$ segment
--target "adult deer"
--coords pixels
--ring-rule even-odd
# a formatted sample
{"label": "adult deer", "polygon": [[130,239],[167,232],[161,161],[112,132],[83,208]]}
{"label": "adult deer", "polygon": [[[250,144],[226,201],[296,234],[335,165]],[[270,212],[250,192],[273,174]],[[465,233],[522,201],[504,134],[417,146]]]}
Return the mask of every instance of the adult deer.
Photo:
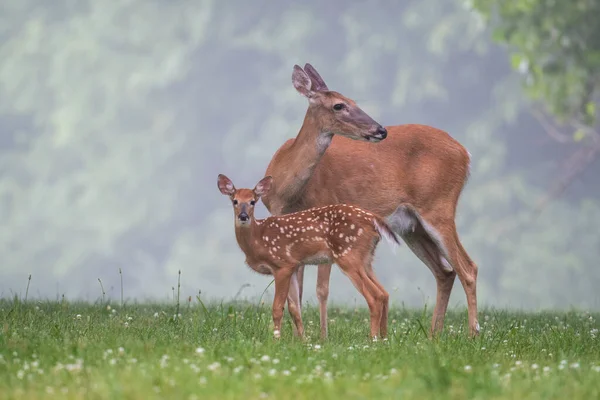
{"label": "adult deer", "polygon": [[[236,189],[232,181],[221,173],[218,177],[218,187],[222,194],[229,197],[233,205],[236,237],[239,246],[246,256],[246,264],[256,272],[272,274],[275,279],[275,292],[273,308],[274,337],[279,338],[281,334],[281,325],[284,304],[289,292],[291,278],[298,265],[313,265],[319,263],[336,263],[367,301],[371,316],[370,330],[372,338],[387,336],[388,307],[389,295],[373,273],[372,263],[376,247],[383,236],[391,242],[399,244],[398,240],[387,223],[380,217],[354,206],[341,204],[312,208],[306,210],[277,217],[273,216],[260,220],[254,218],[254,208],[262,196],[269,191],[272,181],[271,176],[266,176],[258,182],[254,189]],[[298,335],[302,336],[304,331],[299,309],[291,302],[288,307]]]}
{"label": "adult deer", "polygon": [[[339,203],[353,204],[385,217],[392,228],[434,275],[437,285],[437,296],[431,326],[432,335],[442,330],[453,283],[457,274],[467,295],[469,335],[478,335],[476,285],[478,268],[461,245],[456,228],[455,219],[457,203],[470,172],[470,156],[464,147],[444,131],[425,125],[408,124],[383,128],[356,105],[354,101],[334,91],[330,91],[322,78],[309,63],[303,69],[294,65],[292,80],[295,89],[308,99],[309,104],[303,124],[296,138],[287,140],[275,153],[266,171],[273,179],[272,189],[262,198],[268,210],[275,215],[293,212],[313,207]],[[317,295],[320,305],[321,336],[327,337],[327,304],[331,266],[329,262],[318,266]],[[300,307],[302,298],[304,267],[300,266],[292,278],[288,299],[288,308],[291,303]],[[382,144],[367,143],[386,139]]]}

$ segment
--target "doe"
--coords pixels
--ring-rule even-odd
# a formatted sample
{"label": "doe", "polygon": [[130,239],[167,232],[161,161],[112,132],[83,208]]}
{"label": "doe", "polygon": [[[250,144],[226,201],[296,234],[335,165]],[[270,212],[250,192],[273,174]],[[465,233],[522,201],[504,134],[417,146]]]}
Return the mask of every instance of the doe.
{"label": "doe", "polygon": [[372,338],[387,336],[389,294],[377,279],[373,271],[372,263],[376,247],[382,237],[399,246],[399,240],[384,220],[377,215],[352,205],[340,204],[312,208],[299,212],[260,219],[254,219],[254,208],[260,197],[269,191],[273,177],[267,176],[260,180],[254,189],[236,189],[231,180],[221,173],[218,177],[218,186],[221,193],[230,197],[234,210],[236,239],[241,249],[245,254],[248,266],[257,272],[274,276],[275,290],[272,313],[275,339],[281,336],[281,324],[285,301],[288,297],[288,309],[295,325],[295,333],[302,337],[304,332],[299,305],[290,300],[288,294],[292,275],[299,265],[315,265],[335,262],[366,300],[370,313],[370,334]]}

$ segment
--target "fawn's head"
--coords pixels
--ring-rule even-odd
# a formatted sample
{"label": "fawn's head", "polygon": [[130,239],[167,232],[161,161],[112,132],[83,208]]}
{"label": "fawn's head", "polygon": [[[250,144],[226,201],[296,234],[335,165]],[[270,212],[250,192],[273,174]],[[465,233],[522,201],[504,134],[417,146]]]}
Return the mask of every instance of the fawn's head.
{"label": "fawn's head", "polygon": [[223,174],[218,174],[218,185],[219,189],[223,195],[227,195],[231,199],[234,210],[235,220],[235,225],[242,227],[250,226],[254,218],[254,208],[260,197],[269,191],[272,181],[272,176],[265,177],[258,182],[254,189],[236,189],[231,180]]}
{"label": "fawn's head", "polygon": [[292,80],[294,86],[299,93],[308,98],[311,107],[316,113],[318,123],[322,132],[340,135],[356,140],[378,142],[387,137],[387,130],[380,124],[374,120],[366,113],[352,100],[334,91],[330,91],[318,72],[308,62],[303,69],[299,65],[294,65]]}

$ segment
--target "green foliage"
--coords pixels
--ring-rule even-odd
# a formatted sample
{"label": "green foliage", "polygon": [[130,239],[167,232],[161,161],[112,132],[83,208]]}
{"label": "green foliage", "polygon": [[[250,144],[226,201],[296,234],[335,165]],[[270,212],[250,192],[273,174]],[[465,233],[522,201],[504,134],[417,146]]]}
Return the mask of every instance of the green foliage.
{"label": "green foliage", "polygon": [[[570,122],[574,120],[592,126],[597,122],[595,110],[600,86],[600,23],[597,17],[600,13],[600,3],[594,0],[568,1],[524,0],[473,0],[473,6],[489,19],[493,28],[493,38],[498,42],[509,45],[511,52],[511,66],[523,74],[527,92],[533,99],[541,101],[560,122]],[[575,142],[581,140],[584,132],[580,131],[574,138]]]}

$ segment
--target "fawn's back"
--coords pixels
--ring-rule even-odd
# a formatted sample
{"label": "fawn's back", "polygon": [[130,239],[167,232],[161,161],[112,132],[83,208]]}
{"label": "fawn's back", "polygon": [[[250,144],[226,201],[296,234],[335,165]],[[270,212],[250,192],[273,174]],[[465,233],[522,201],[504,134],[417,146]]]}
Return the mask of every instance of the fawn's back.
{"label": "fawn's back", "polygon": [[376,223],[381,226],[386,224],[380,218],[367,211],[350,205],[339,204],[311,209],[296,213],[270,217],[261,221],[257,220],[260,234],[255,238],[255,242],[269,260],[264,260],[272,264],[288,263],[293,264],[311,264],[332,263],[341,258],[355,258],[359,261],[365,262],[367,257],[372,255],[381,237],[377,229]]}

